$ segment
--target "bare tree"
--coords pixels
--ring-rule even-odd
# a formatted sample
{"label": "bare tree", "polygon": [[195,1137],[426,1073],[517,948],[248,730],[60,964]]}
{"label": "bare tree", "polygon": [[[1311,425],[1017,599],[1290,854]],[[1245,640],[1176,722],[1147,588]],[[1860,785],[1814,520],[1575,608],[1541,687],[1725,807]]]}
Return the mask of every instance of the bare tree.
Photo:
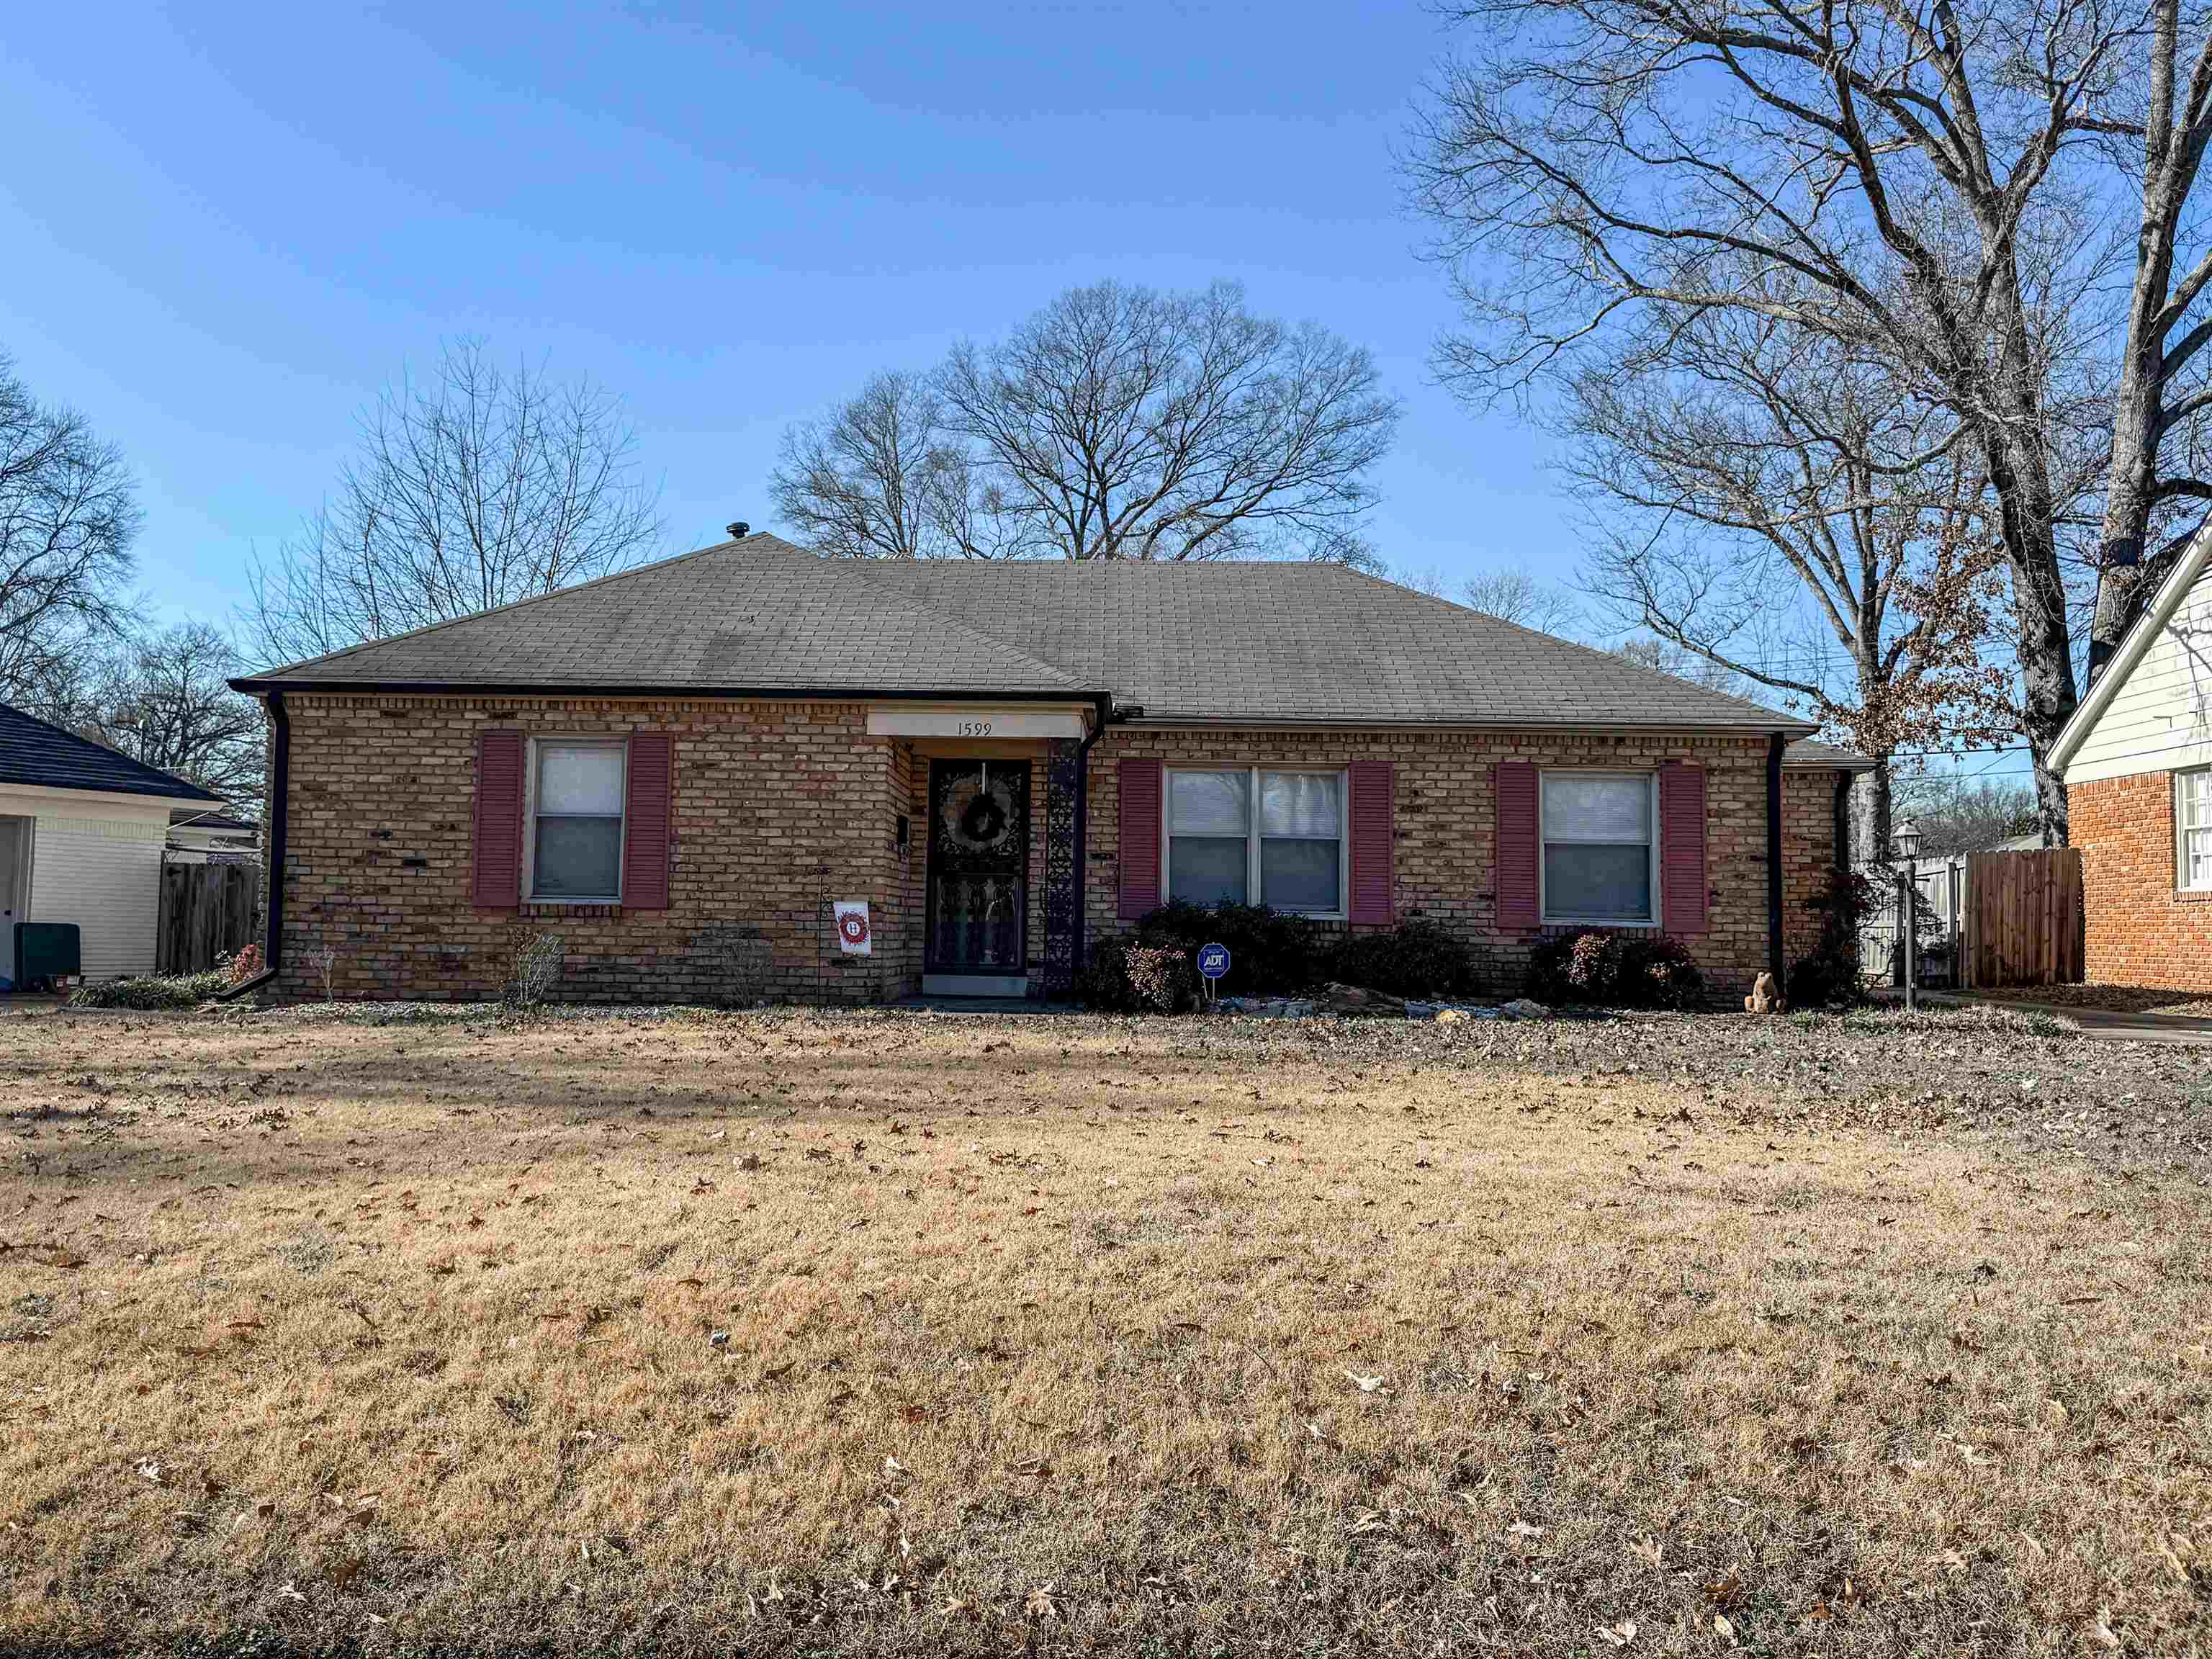
{"label": "bare tree", "polygon": [[1614,655],[1705,688],[1733,696],[1746,696],[1747,689],[1741,676],[1708,656],[1669,640],[1647,634],[1632,636],[1610,647]]}
{"label": "bare tree", "polygon": [[195,782],[232,802],[258,799],[262,791],[264,724],[258,703],[231,690],[226,682],[238,669],[237,653],[228,636],[210,623],[180,624],[132,641],[93,669],[72,700],[77,704],[72,728],[134,758]]}
{"label": "bare tree", "polygon": [[1240,288],[1225,283],[1191,295],[1106,283],[1070,291],[991,344],[962,343],[928,380],[880,375],[854,400],[788,435],[774,483],[780,508],[794,530],[832,551],[866,556],[1185,559],[1295,554],[1372,565],[1360,528],[1373,496],[1364,475],[1387,450],[1399,416],[1367,353],[1312,323],[1293,326],[1250,314]]}
{"label": "bare tree", "polygon": [[1024,517],[1008,511],[1001,491],[977,475],[967,453],[947,430],[943,400],[929,379],[902,372],[884,372],[872,377],[860,392],[818,420],[801,422],[785,432],[770,492],[787,526],[816,552],[835,556],[912,559],[940,556],[1009,557],[1026,553]]}
{"label": "bare tree", "polygon": [[103,644],[133,619],[131,545],[140,521],[131,478],[117,447],[96,438],[83,418],[72,410],[40,403],[14,373],[12,358],[0,353],[0,701],[37,710],[72,662]]}
{"label": "bare tree", "polygon": [[1560,419],[1573,444],[1567,467],[1592,518],[1591,589],[1620,622],[1705,659],[1821,720],[1877,762],[1865,788],[1863,836],[1887,844],[1895,751],[1994,740],[2018,720],[2006,673],[1982,658],[2002,555],[1980,519],[1986,489],[1959,428],[1940,410],[1899,397],[1885,366],[1771,319],[1719,310],[1654,319],[1647,337],[1615,362],[1587,364],[1572,380]]}
{"label": "bare tree", "polygon": [[556,382],[525,366],[503,370],[479,340],[462,340],[448,349],[428,386],[404,380],[361,416],[362,454],[343,471],[337,494],[270,564],[254,562],[242,624],[256,661],[266,665],[310,657],[586,580],[647,557],[659,538],[656,490],[642,482],[634,459],[635,435],[617,398],[584,381]]}
{"label": "bare tree", "polygon": [[2034,833],[2038,824],[2033,788],[2024,783],[1925,772],[1899,783],[1898,810],[1910,816],[1921,834],[1922,856],[1937,859],[1963,853],[1993,849],[2007,840]]}
{"label": "bare tree", "polygon": [[2130,58],[2146,0],[1474,0],[1452,14],[1480,32],[1480,50],[1444,64],[1415,128],[1407,167],[1414,202],[1436,228],[1431,252],[1449,269],[1468,326],[1440,349],[1439,368],[1468,396],[1521,394],[1622,351],[1622,337],[1657,312],[1766,318],[1884,365],[1899,394],[1942,410],[1958,426],[1990,490],[2009,577],[2021,723],[2034,755],[2045,833],[2063,838],[2065,791],[2044,759],[2076,701],[2060,538],[2080,508],[2072,490],[2076,432],[2097,327],[2080,309],[2116,255],[2094,191],[2069,164],[2124,126]]}
{"label": "bare tree", "polygon": [[[2089,643],[2089,676],[2096,677],[2187,542],[2174,524],[2185,511],[2193,520],[2212,497],[2212,455],[2207,455],[2206,415],[2212,410],[2212,361],[2203,351],[2212,341],[2212,318],[2201,303],[2212,283],[2212,246],[2203,216],[2186,212],[2212,132],[2212,31],[2205,8],[2173,0],[2152,0],[2147,8],[2148,74],[2135,84],[2143,94],[2140,112],[2114,124],[2116,146],[2124,173],[2139,173],[2140,200],[2136,256],[2112,398],[2112,444],[2099,561],[2100,580]],[[2154,535],[2166,544],[2144,558]]]}
{"label": "bare tree", "polygon": [[1506,567],[1468,577],[1461,586],[1460,599],[1469,608],[1540,632],[1575,637],[1586,623],[1580,605],[1565,592],[1522,567]]}

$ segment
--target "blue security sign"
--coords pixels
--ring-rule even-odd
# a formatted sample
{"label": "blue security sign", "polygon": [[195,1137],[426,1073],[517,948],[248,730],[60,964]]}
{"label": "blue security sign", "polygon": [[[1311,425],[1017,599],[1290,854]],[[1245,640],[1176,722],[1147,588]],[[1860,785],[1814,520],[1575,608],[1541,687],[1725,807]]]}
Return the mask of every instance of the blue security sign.
{"label": "blue security sign", "polygon": [[1209,981],[1217,981],[1227,974],[1231,965],[1231,952],[1225,945],[1218,943],[1208,943],[1201,947],[1197,957],[1198,971]]}

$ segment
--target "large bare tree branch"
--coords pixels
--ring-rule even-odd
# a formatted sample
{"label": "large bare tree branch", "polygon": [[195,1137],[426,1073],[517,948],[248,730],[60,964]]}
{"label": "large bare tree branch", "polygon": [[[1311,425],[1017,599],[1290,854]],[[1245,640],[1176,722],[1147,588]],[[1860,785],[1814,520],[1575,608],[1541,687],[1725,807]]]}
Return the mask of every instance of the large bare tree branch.
{"label": "large bare tree branch", "polygon": [[403,380],[361,416],[361,453],[344,468],[336,494],[269,562],[254,562],[242,623],[258,666],[304,659],[592,579],[647,557],[660,537],[656,491],[641,479],[635,460],[635,435],[614,397],[585,381],[558,382],[525,365],[503,369],[481,341],[465,339],[449,347],[428,386]]}

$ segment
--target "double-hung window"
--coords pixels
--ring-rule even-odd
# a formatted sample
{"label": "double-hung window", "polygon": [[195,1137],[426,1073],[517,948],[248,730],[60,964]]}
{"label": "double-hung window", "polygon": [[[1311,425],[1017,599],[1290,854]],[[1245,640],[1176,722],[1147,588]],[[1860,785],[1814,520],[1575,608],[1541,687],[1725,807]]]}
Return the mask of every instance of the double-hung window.
{"label": "double-hung window", "polygon": [[620,899],[625,784],[625,748],[622,743],[540,739],[533,744],[530,821],[530,896],[536,900],[617,902]]}
{"label": "double-hung window", "polygon": [[1656,887],[1656,781],[1651,774],[1568,771],[1544,771],[1540,783],[1541,910],[1545,923],[1655,925]]}
{"label": "double-hung window", "polygon": [[1335,771],[1246,769],[1169,770],[1165,792],[1168,897],[1207,905],[1226,902],[1264,904],[1277,909],[1331,917],[1344,914],[1346,866],[1344,774]]}
{"label": "double-hung window", "polygon": [[2174,774],[2177,854],[2177,887],[2183,890],[2212,890],[2212,768]]}

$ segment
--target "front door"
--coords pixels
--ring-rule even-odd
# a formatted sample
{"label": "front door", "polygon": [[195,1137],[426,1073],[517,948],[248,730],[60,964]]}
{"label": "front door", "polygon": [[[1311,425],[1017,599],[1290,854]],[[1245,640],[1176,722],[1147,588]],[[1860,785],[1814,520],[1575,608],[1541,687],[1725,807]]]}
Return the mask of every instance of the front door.
{"label": "front door", "polygon": [[[926,974],[1010,981],[1026,976],[1026,915],[1030,763],[1025,760],[935,760],[929,766]],[[1018,994],[1015,987],[976,985],[975,990]]]}

